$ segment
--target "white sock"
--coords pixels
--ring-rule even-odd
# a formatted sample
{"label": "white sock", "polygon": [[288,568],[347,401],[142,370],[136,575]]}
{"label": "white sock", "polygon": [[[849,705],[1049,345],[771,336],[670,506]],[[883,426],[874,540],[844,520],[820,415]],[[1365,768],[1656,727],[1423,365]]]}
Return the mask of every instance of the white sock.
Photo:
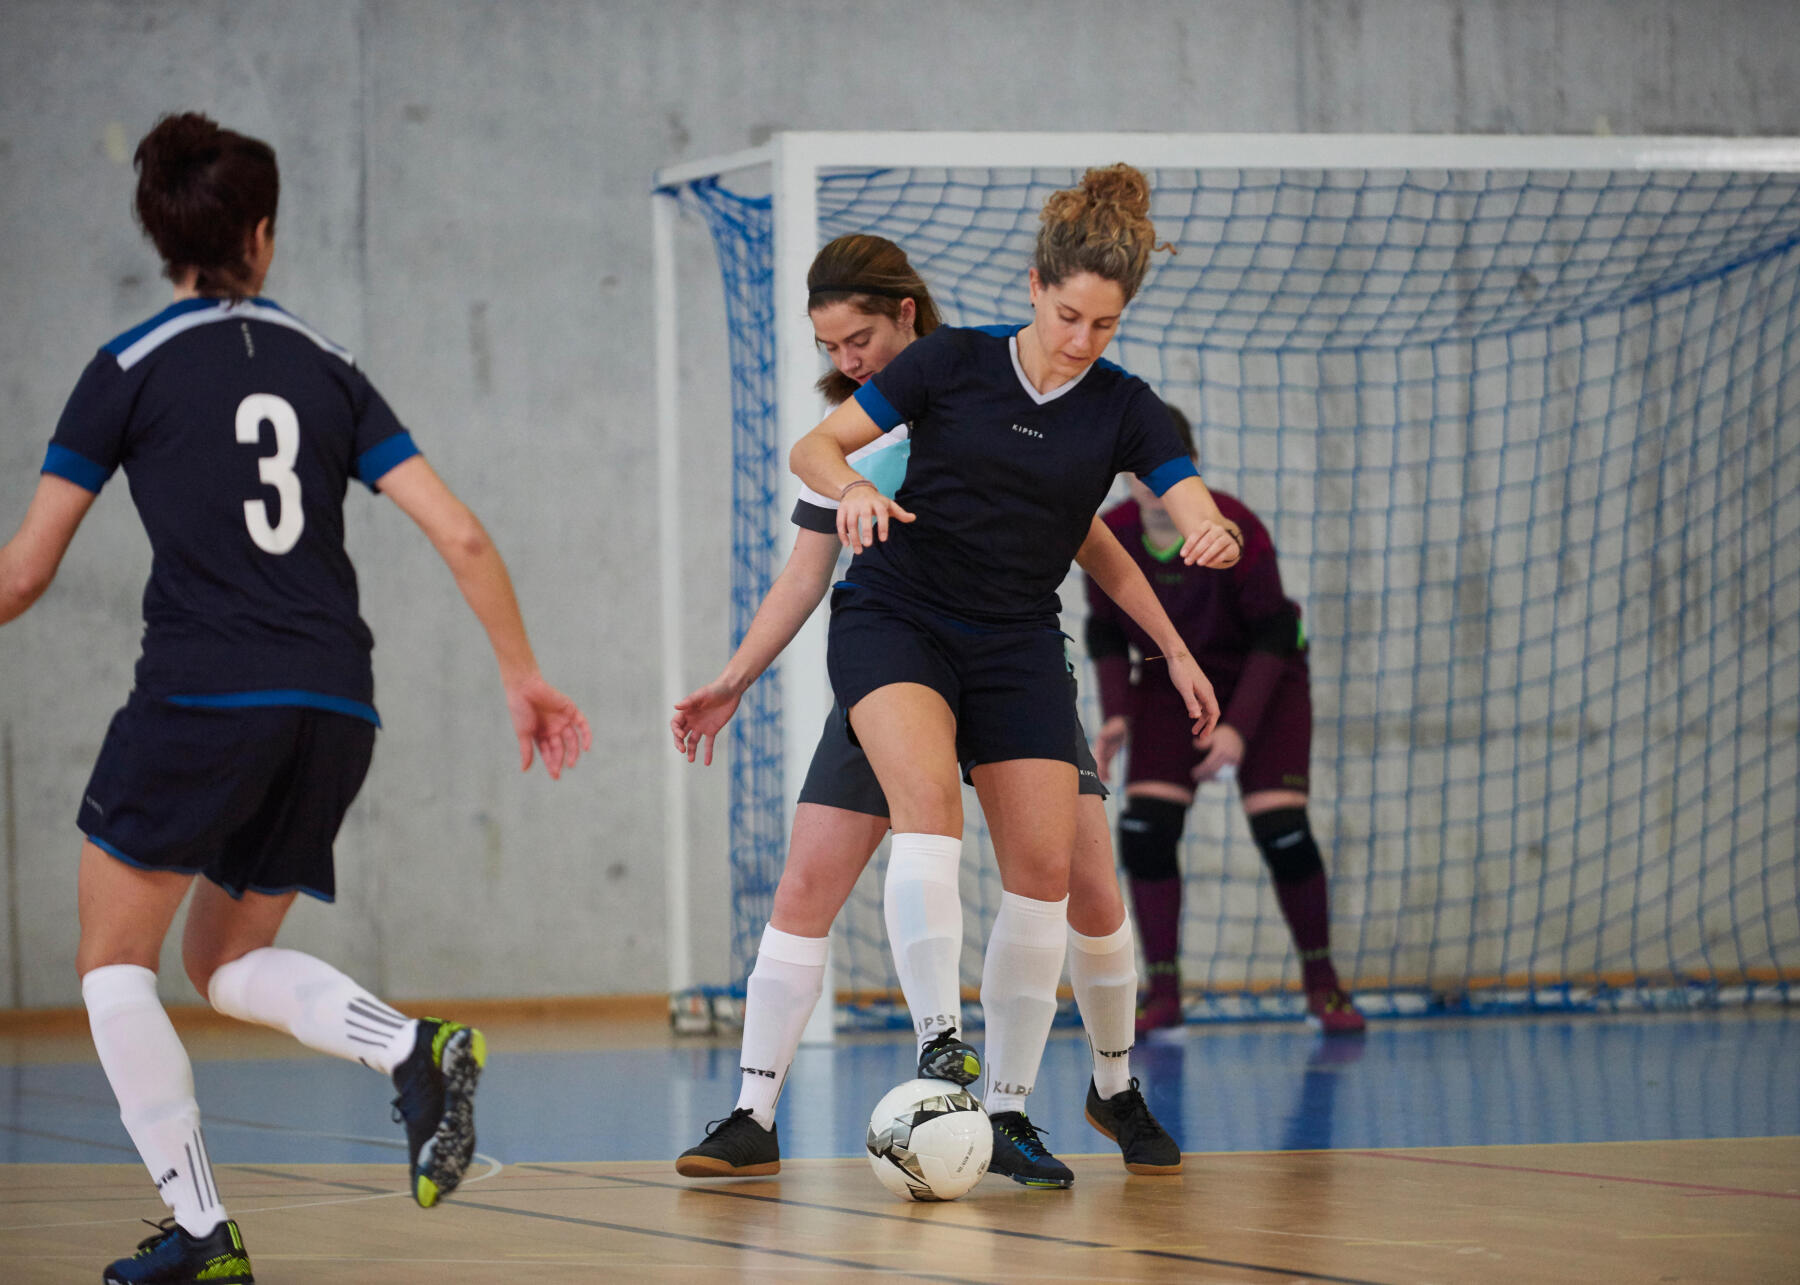
{"label": "white sock", "polygon": [[1106,1100],[1130,1087],[1130,1053],[1134,1043],[1137,976],[1133,935],[1128,915],[1119,928],[1102,937],[1089,937],[1070,929],[1068,965],[1071,983],[1093,1056],[1093,1079],[1098,1096]]}
{"label": "white sock", "polygon": [[923,833],[895,833],[892,838],[884,890],[884,918],[896,971],[912,1018],[919,1047],[948,1029],[961,1029],[960,967],[963,936],[963,912],[958,878],[962,846],[960,838]]}
{"label": "white sock", "polygon": [[120,1106],[121,1118],[161,1195],[181,1227],[194,1236],[206,1236],[228,1215],[218,1195],[202,1134],[189,1059],[156,994],[156,973],[137,965],[110,965],[92,969],[82,979],[82,990],[97,1053]]}
{"label": "white sock", "polygon": [[360,987],[353,979],[321,960],[301,952],[273,947],[255,949],[214,971],[207,994],[214,1009],[231,1017],[284,1030],[307,1046],[390,1074],[413,1050],[418,1025]]}
{"label": "white sock", "polygon": [[984,1105],[989,1114],[1025,1110],[1025,1098],[1031,1093],[1057,1006],[1057,987],[1062,973],[1067,937],[1066,917],[1067,897],[1055,902],[1039,901],[1003,891],[985,957],[981,995],[986,1024],[985,1057],[988,1087]]}
{"label": "white sock", "polygon": [[755,1121],[766,1130],[773,1127],[775,1106],[808,1020],[821,995],[830,938],[809,938],[786,933],[767,925],[762,936],[754,967],[747,981],[741,1056],[742,1085],[737,1108],[749,1108]]}

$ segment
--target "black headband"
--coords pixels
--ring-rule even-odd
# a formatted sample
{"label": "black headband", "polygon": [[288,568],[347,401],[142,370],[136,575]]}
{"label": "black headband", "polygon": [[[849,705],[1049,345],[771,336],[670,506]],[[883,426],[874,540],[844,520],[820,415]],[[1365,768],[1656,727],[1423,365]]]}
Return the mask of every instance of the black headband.
{"label": "black headband", "polygon": [[828,293],[865,294],[901,299],[915,297],[916,292],[903,288],[864,284],[848,284],[828,283],[809,287],[809,298]]}

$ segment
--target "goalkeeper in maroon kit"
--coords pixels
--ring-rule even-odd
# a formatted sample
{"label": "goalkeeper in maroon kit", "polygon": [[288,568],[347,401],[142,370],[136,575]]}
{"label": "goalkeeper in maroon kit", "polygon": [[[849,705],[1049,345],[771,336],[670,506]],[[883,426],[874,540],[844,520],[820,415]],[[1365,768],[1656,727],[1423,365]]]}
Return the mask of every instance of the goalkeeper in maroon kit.
{"label": "goalkeeper in maroon kit", "polygon": [[[1157,647],[1089,580],[1086,642],[1098,674],[1104,721],[1094,747],[1101,778],[1107,780],[1113,756],[1130,741],[1118,845],[1129,879],[1150,984],[1138,1020],[1139,1032],[1181,1024],[1179,938],[1183,884],[1176,854],[1197,783],[1235,778],[1253,837],[1274,880],[1276,894],[1299,953],[1309,1015],[1329,1035],[1361,1032],[1365,1022],[1342,988],[1330,958],[1326,873],[1306,813],[1312,723],[1305,638],[1298,606],[1284,595],[1271,536],[1256,516],[1236,498],[1214,490],[1221,512],[1244,532],[1244,555],[1228,570],[1184,565],[1179,556],[1183,538],[1151,491],[1133,478],[1133,498],[1107,511],[1102,518],[1142,567],[1163,606],[1215,687],[1222,713],[1209,738],[1196,743],[1185,709],[1158,671]],[[1173,406],[1170,413],[1193,455],[1192,428]]]}

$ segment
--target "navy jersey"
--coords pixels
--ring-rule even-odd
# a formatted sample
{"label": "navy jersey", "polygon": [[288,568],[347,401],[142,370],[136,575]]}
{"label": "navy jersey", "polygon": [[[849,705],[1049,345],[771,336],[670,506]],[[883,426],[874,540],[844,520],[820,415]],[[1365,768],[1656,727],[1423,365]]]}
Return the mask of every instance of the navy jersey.
{"label": "navy jersey", "polygon": [[85,370],[64,409],[43,469],[96,492],[122,466],[152,548],[154,562],[143,600],[145,633],[135,681],[144,693],[210,704],[311,704],[372,718],[371,634],[359,615],[356,577],[343,546],[343,501],[352,476],[370,485],[417,450],[408,434],[348,354],[266,299],[232,303],[202,298],[182,301],[105,345]]}
{"label": "navy jersey", "polygon": [[916,516],[914,524],[891,523],[889,539],[856,556],[848,575],[851,582],[907,598],[945,614],[981,625],[1055,627],[1060,607],[1056,592],[1119,471],[1134,472],[1159,494],[1195,471],[1161,401],[1147,385],[1109,362],[1099,361],[1078,377],[1044,395],[1031,385],[1018,361],[1015,336],[1022,327],[942,328],[908,346],[854,395],[882,430],[909,423],[911,451],[897,501]]}

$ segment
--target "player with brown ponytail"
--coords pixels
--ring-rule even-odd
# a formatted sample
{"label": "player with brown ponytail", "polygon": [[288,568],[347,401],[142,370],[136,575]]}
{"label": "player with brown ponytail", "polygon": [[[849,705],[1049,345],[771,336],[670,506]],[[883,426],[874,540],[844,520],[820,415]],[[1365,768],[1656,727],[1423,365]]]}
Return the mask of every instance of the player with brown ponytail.
{"label": "player with brown ponytail", "polygon": [[[138,144],[137,214],[175,288],[173,304],[99,348],[66,403],[18,534],[0,550],[0,626],[21,614],[48,588],[79,525],[112,473],[123,467],[154,555],[144,599],[145,630],[132,693],[109,727],[76,817],[84,836],[77,874],[80,936],[75,958],[97,1054],[121,1108],[121,1118],[172,1216],[131,1255],[104,1269],[113,1285],[249,1285],[250,1257],[214,1181],[188,1057],[158,997],[156,971],[169,925],[191,888],[181,954],[191,983],[222,1014],[286,1031],[307,1045],[391,1075],[408,1146],[412,1195],[427,1208],[456,1188],[475,1153],[474,1094],[486,1051],[481,1033],[455,1021],[403,1015],[322,959],[273,944],[297,893],[334,899],[333,841],[369,767],[376,735],[371,646],[344,540],[344,499],[352,478],[388,498],[430,538],[489,637],[524,769],[538,753],[554,778],[592,744],[586,718],[540,675],[504,563],[479,521],[444,484],[350,355],[259,292],[272,264],[279,181],[273,148],[193,112],[164,118]],[[437,924],[439,950],[464,949],[460,924]]]}

